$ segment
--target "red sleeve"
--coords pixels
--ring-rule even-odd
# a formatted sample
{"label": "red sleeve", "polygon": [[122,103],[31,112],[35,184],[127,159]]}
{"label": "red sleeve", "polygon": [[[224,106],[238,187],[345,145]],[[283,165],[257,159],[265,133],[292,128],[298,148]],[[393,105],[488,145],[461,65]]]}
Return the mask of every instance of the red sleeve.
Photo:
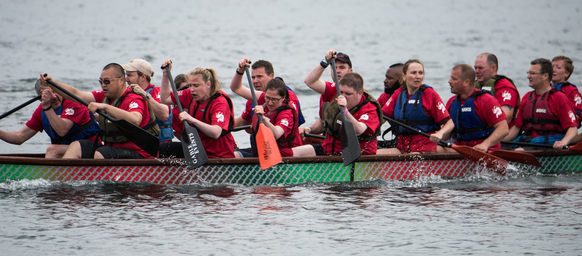
{"label": "red sleeve", "polygon": [[251,115],[252,111],[251,109],[252,103],[251,101],[247,101],[245,107],[245,108],[242,114],[241,113],[241,118],[246,121],[251,121]]}
{"label": "red sleeve", "polygon": [[104,101],[105,97],[104,91],[100,90],[98,91],[94,91],[90,92],[92,93],[95,100],[95,102],[100,103],[102,103]]}
{"label": "red sleeve", "polygon": [[497,100],[489,94],[484,94],[476,98],[475,105],[475,110],[479,118],[489,126],[492,127],[496,124],[504,120],[506,120],[506,116]]}
{"label": "red sleeve", "polygon": [[276,120],[272,120],[273,125],[276,126],[281,127],[284,131],[283,137],[286,138],[291,134],[293,130],[294,122],[293,113],[291,109],[287,109],[279,113],[279,114],[276,118]]}
{"label": "red sleeve", "polygon": [[387,101],[388,100],[390,95],[386,94],[387,93],[382,93],[377,99],[377,100],[380,105],[380,106],[384,106],[384,105]]}
{"label": "red sleeve", "polygon": [[507,79],[503,79],[499,81],[498,81],[496,85],[495,86],[495,98],[500,102],[498,103],[502,106],[509,106],[513,108],[517,107],[518,105],[519,94],[515,87]]}
{"label": "red sleeve", "polygon": [[354,114],[354,118],[359,122],[360,122],[364,123],[367,127],[366,131],[364,131],[363,135],[374,135],[374,131],[379,127],[380,123],[380,121],[378,115],[376,111],[376,107],[373,104],[369,103],[364,106],[358,112]]}
{"label": "red sleeve", "polygon": [[148,124],[149,120],[149,110],[147,109],[145,99],[137,94],[129,93],[123,101],[119,106],[119,108],[129,112],[137,112],[141,114],[142,115],[142,119],[139,126],[143,127]]}
{"label": "red sleeve", "polygon": [[428,115],[431,116],[436,123],[439,124],[445,120],[445,119],[450,117],[449,112],[446,110],[445,105],[439,95],[432,88],[428,88],[424,90],[422,96],[423,108]]}
{"label": "red sleeve", "polygon": [[572,105],[575,112],[580,113],[582,112],[582,96],[578,90],[577,87],[573,86],[564,86],[563,88],[562,86],[562,91],[566,94]]}
{"label": "red sleeve", "polygon": [[330,102],[335,98],[337,94],[337,90],[335,84],[330,82],[325,82],[325,90],[323,95],[322,93],[322,100],[325,102]]}
{"label": "red sleeve", "polygon": [[25,125],[31,129],[36,131],[39,132],[43,131],[42,122],[42,106],[40,103],[39,106],[36,108],[31,117],[25,124]]}
{"label": "red sleeve", "polygon": [[400,93],[401,93],[402,89],[403,88],[398,88],[394,93],[388,100],[384,106],[383,105],[382,110],[383,114],[389,117],[393,118],[394,116],[394,112],[397,101]]}
{"label": "red sleeve", "polygon": [[571,127],[577,127],[577,120],[572,107],[566,95],[560,92],[557,92],[551,95],[553,96],[549,99],[550,101],[548,103],[554,114],[559,118],[561,126],[565,130]]}
{"label": "red sleeve", "polygon": [[216,125],[220,126],[224,130],[229,130],[229,124],[230,120],[231,112],[229,105],[227,101],[224,97],[219,97],[212,101],[212,106],[208,108],[211,112],[210,119],[210,125]]}
{"label": "red sleeve", "polygon": [[63,110],[61,114],[61,118],[70,120],[74,122],[74,123],[78,125],[82,125],[88,122],[91,118],[89,114],[89,110],[83,105],[79,103],[72,101],[68,100],[64,100],[63,103]]}

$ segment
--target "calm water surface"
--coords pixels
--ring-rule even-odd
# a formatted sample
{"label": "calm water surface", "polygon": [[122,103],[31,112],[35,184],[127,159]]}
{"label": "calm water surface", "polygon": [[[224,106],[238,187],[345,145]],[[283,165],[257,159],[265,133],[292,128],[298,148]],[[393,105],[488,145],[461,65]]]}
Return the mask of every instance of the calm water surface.
{"label": "calm water surface", "polygon": [[[0,183],[0,255],[181,255],[301,255],[472,254],[579,255],[582,248],[582,175],[555,176],[468,177],[460,180],[429,179],[411,182],[380,182],[349,184],[310,184],[281,188],[259,188],[235,186],[156,186],[148,184],[72,184],[26,181]],[[173,58],[175,65],[173,74],[185,72],[199,66],[215,68],[224,87],[238,106],[244,102],[227,88],[239,58],[268,59],[274,64],[276,75],[283,77],[299,96],[308,124],[316,119],[318,97],[303,84],[303,78],[321,59],[327,50],[334,48],[350,54],[355,70],[363,75],[366,88],[375,95],[381,94],[385,69],[393,63],[419,57],[425,64],[425,83],[433,85],[445,100],[451,96],[447,82],[452,65],[459,63],[473,64],[476,55],[486,50],[495,53],[500,61],[500,73],[513,78],[522,94],[529,90],[525,76],[532,59],[563,54],[571,57],[577,67],[582,63],[581,1],[465,1],[443,0],[423,2],[405,1],[206,1],[0,1],[0,63],[3,67],[0,80],[0,114],[34,97],[33,84],[39,73],[46,72],[58,79],[87,90],[99,89],[97,79],[103,66],[111,62],[125,63],[134,58],[146,58],[157,68],[165,58]],[[0,153],[43,153],[49,141],[46,135],[39,134],[20,146],[0,142]],[[0,121],[0,130],[18,130],[28,120],[35,106],[30,106]],[[570,79],[574,84],[582,85],[582,72],[577,68]],[[238,145],[248,146],[248,136],[240,132],[235,135]],[[161,72],[157,69],[152,83],[160,85]]]}

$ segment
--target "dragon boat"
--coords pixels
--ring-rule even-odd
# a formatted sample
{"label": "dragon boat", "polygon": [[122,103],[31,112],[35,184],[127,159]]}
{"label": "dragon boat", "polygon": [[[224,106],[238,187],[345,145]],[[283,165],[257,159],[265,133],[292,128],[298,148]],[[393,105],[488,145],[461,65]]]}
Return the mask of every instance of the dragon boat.
{"label": "dragon boat", "polygon": [[[409,154],[397,156],[362,156],[351,165],[343,166],[341,156],[312,157],[308,158],[283,158],[283,162],[266,170],[261,170],[257,158],[231,159],[211,159],[204,166],[191,170],[186,167],[183,159],[80,159],[76,160],[64,159],[45,159],[42,154],[0,154],[0,182],[43,179],[50,181],[76,182],[83,181],[142,182],[157,184],[238,184],[250,186],[275,185],[288,185],[315,182],[327,183],[384,180],[410,180],[428,177],[456,178],[481,172],[490,172],[496,174],[478,162],[471,161],[456,153],[431,153],[429,154]],[[508,170],[508,175],[513,170],[521,173],[540,174],[569,174],[582,172],[582,155],[574,151],[562,150],[552,150],[548,151],[529,151],[539,159],[542,167],[538,167],[512,162]]]}

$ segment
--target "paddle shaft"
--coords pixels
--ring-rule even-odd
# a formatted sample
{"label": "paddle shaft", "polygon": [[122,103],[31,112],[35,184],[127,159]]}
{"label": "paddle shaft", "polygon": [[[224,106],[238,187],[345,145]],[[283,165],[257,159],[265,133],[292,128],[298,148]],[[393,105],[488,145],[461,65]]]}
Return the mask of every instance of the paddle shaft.
{"label": "paddle shaft", "polygon": [[24,103],[1,115],[0,118],[1,119],[2,119],[15,112],[21,109],[38,100],[42,97],[40,96],[35,96],[34,98],[30,99]]}
{"label": "paddle shaft", "polygon": [[241,125],[243,126],[239,126],[232,128],[234,129],[230,130],[235,132],[236,131],[245,130],[251,128],[251,125]]}
{"label": "paddle shaft", "polygon": [[[553,148],[553,145],[547,144],[530,143],[526,142],[507,142],[503,141],[501,142],[502,144],[513,145],[521,146],[538,147],[549,148]],[[567,149],[567,146],[566,148],[563,149]]]}
{"label": "paddle shaft", "polygon": [[[407,124],[384,115],[383,118],[391,122],[393,122],[405,128],[413,131],[419,134],[428,138],[432,137],[431,136],[431,135],[415,127],[413,127]],[[445,142],[441,140],[440,140],[436,143],[439,145],[445,147],[452,147],[452,143],[448,142]]]}
{"label": "paddle shaft", "polygon": [[[245,73],[248,80],[249,85],[251,92],[254,106],[257,106],[258,104],[256,97],[254,86],[252,83],[252,81],[250,73],[248,67],[245,67]],[[263,122],[262,114],[257,114],[259,124]]]}

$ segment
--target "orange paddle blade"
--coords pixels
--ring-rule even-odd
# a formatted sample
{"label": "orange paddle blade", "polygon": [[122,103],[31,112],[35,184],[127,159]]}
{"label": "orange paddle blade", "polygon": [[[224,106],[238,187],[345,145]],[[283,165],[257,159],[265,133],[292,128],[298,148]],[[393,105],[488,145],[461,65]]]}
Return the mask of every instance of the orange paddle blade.
{"label": "orange paddle blade", "polygon": [[490,150],[489,153],[496,156],[504,159],[509,161],[521,163],[538,167],[541,167],[541,164],[536,157],[532,154],[524,152],[520,152],[509,150],[504,150],[498,149],[500,150]]}
{"label": "orange paddle blade", "polygon": [[260,123],[256,136],[257,152],[259,159],[260,164],[260,168],[263,170],[267,169],[281,162],[282,158],[276,141],[274,136],[271,130],[262,123]]}
{"label": "orange paddle blade", "polygon": [[453,144],[452,148],[465,157],[470,160],[479,163],[484,163],[485,167],[501,175],[506,175],[506,169],[508,166],[508,162],[505,160],[493,155],[474,149],[471,147],[461,145],[457,145]]}

